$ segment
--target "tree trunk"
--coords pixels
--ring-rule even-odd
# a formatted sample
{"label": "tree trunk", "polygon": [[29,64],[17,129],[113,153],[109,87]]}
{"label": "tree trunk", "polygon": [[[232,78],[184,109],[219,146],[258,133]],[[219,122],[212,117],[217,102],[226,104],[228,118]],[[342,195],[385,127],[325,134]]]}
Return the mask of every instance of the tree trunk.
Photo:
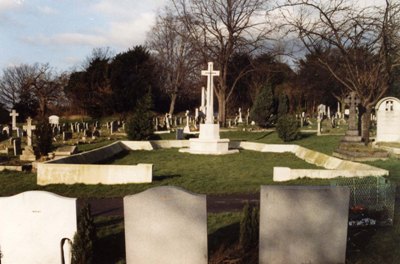
{"label": "tree trunk", "polygon": [[174,112],[175,105],[177,97],[177,95],[175,92],[173,95],[172,93],[171,100],[169,110],[169,114],[171,117]]}
{"label": "tree trunk", "polygon": [[226,126],[226,102],[225,98],[226,96],[224,92],[222,90],[219,94],[218,99],[218,119],[221,126],[224,127]]}
{"label": "tree trunk", "polygon": [[366,145],[368,144],[370,139],[369,138],[370,122],[370,118],[372,110],[373,109],[369,106],[365,108],[365,112],[363,113],[362,118],[361,135],[362,139]]}

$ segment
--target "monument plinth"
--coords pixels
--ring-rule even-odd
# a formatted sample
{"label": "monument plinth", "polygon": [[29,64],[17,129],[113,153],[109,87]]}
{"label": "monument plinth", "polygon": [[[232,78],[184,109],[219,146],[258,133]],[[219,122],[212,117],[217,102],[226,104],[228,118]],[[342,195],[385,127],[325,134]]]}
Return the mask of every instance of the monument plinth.
{"label": "monument plinth", "polygon": [[[206,120],[205,124],[200,124],[200,131],[199,138],[195,138],[189,139],[189,148],[180,149],[179,151],[194,154],[220,155],[237,153],[239,152],[237,149],[233,150],[229,150],[229,139],[220,139],[219,130],[219,124],[214,124],[213,107],[213,76],[219,76],[219,71],[213,71],[213,63],[209,61],[208,66],[208,70],[203,71],[200,73],[204,76],[207,76],[207,91],[205,100],[207,104],[206,107]],[[204,99],[202,96],[202,105]]]}

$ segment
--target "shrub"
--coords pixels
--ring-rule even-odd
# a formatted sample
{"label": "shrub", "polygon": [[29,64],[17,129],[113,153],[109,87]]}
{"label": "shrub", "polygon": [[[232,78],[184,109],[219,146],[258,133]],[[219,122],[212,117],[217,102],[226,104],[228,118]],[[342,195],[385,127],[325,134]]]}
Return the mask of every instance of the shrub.
{"label": "shrub", "polygon": [[299,126],[297,121],[295,117],[290,115],[282,115],[278,120],[277,125],[276,123],[276,128],[279,138],[286,142],[296,140],[299,134]]}
{"label": "shrub", "polygon": [[257,246],[259,242],[259,212],[258,208],[254,207],[252,208],[247,202],[243,209],[242,218],[240,222],[240,236],[239,241],[240,245],[243,250],[248,250]]}
{"label": "shrub", "polygon": [[153,133],[154,128],[153,127],[153,121],[152,123],[153,116],[150,110],[152,104],[151,101],[151,96],[149,92],[138,104],[134,112],[128,120],[126,128],[127,132],[128,139],[133,140],[147,140]]}
{"label": "shrub", "polygon": [[271,121],[270,119],[274,109],[273,104],[273,98],[272,89],[270,85],[265,85],[260,92],[257,97],[252,108],[250,113],[251,119],[255,121],[259,126],[264,127],[265,127],[269,125]]}
{"label": "shrub", "polygon": [[78,226],[77,231],[74,236],[72,247],[72,264],[88,264],[93,263],[94,251],[96,240],[97,240],[96,231],[93,218],[91,212],[90,205],[85,205],[81,210],[78,219]]}
{"label": "shrub", "polygon": [[43,156],[47,155],[52,149],[52,140],[53,138],[51,125],[46,121],[41,121],[37,124],[35,132],[36,138],[36,143],[40,155]]}

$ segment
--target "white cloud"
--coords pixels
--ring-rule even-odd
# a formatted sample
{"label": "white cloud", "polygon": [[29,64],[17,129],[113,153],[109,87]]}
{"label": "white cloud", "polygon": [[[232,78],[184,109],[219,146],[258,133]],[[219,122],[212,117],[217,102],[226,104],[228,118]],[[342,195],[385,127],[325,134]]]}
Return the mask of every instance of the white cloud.
{"label": "white cloud", "polygon": [[25,1],[21,0],[0,0],[0,12],[9,11],[7,10],[14,9],[20,7],[23,3]]}
{"label": "white cloud", "polygon": [[51,36],[47,36],[41,35],[33,37],[26,37],[22,38],[23,41],[30,44],[43,45],[84,45],[97,47],[95,46],[101,46],[107,44],[107,39],[101,36],[91,34],[73,33],[62,33],[60,34],[56,34]]}

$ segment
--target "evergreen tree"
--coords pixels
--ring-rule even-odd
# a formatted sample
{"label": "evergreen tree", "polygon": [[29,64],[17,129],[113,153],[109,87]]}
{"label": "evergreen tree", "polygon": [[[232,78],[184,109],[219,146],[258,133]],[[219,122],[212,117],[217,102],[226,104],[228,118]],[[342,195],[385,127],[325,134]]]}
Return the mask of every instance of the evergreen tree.
{"label": "evergreen tree", "polygon": [[93,218],[91,212],[90,205],[87,205],[82,208],[78,220],[78,229],[74,236],[72,248],[72,264],[89,264],[93,263],[94,253],[95,244],[97,239],[95,226]]}
{"label": "evergreen tree", "polygon": [[42,156],[46,156],[52,149],[52,138],[53,138],[51,125],[49,124],[48,120],[44,119],[40,121],[39,122],[35,131],[36,139],[36,144],[38,148],[39,154]]}
{"label": "evergreen tree", "polygon": [[153,125],[152,118],[153,120],[153,115],[151,111],[152,105],[151,91],[149,90],[145,96],[138,102],[136,108],[134,112],[127,122],[127,135],[130,140],[147,140],[152,135],[154,130]]}
{"label": "evergreen tree", "polygon": [[299,132],[299,126],[298,122],[294,116],[290,115],[284,115],[280,117],[279,116],[276,126],[276,130],[278,134],[279,138],[286,142],[291,141],[292,141],[298,138]]}
{"label": "evergreen tree", "polygon": [[239,241],[240,245],[243,250],[248,250],[258,245],[259,239],[259,212],[258,208],[252,208],[247,202],[243,208],[242,217],[240,224],[240,236]]}
{"label": "evergreen tree", "polygon": [[286,115],[288,112],[288,99],[286,95],[286,94],[283,93],[279,95],[278,113],[278,118],[279,118]]}
{"label": "evergreen tree", "polygon": [[255,121],[259,126],[264,127],[268,126],[270,124],[271,120],[271,116],[273,113],[273,98],[272,89],[270,85],[266,84],[262,89],[257,97],[257,98],[251,110],[250,115],[251,119]]}

